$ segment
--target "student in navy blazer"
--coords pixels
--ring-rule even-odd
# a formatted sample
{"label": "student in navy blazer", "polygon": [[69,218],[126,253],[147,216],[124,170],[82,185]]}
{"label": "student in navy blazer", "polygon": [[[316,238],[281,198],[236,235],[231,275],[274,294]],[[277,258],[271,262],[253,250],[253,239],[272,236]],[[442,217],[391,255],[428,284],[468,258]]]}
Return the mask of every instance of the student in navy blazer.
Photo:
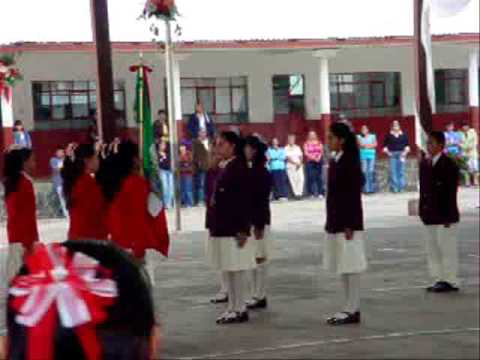
{"label": "student in navy blazer", "polygon": [[215,126],[212,118],[205,111],[203,106],[200,102],[196,106],[196,112],[191,117],[189,121],[187,126],[191,139],[197,139],[199,135],[200,130],[204,130],[207,131],[208,136],[211,140],[215,134]]}
{"label": "student in navy blazer", "polygon": [[457,276],[458,270],[457,227],[460,218],[457,200],[457,196],[460,173],[458,167],[452,159],[445,154],[445,136],[443,132],[432,132],[429,137],[428,144],[429,156],[424,156],[420,165],[420,218],[426,227],[427,239],[426,243],[428,260],[431,275],[436,281],[434,285],[427,288],[427,291],[436,293],[458,291],[458,280]]}

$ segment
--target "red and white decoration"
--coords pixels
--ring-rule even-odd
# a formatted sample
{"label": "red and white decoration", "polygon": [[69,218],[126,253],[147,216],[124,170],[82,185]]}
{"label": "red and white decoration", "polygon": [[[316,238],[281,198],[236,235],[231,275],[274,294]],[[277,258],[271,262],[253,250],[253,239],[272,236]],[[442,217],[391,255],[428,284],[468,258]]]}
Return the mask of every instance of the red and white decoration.
{"label": "red and white decoration", "polygon": [[9,55],[0,56],[0,96],[1,106],[0,106],[2,113],[1,115],[3,127],[13,127],[13,106],[12,102],[13,94],[13,88],[22,78],[20,71],[15,66],[15,61],[13,57]]}

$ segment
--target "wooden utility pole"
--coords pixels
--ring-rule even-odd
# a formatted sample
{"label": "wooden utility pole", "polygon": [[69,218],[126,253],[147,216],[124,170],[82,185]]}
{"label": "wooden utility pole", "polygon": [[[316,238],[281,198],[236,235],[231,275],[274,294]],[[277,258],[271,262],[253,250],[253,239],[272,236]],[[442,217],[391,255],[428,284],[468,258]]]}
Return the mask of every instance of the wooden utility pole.
{"label": "wooden utility pole", "polygon": [[114,96],[111,47],[109,32],[108,9],[107,0],[91,0],[91,8],[92,28],[94,39],[96,55],[97,73],[97,123],[98,133],[101,139],[108,142],[112,140],[116,135],[116,119],[114,107]]}
{"label": "wooden utility pole", "polygon": [[424,2],[425,0],[413,0],[414,6],[414,38],[415,60],[416,88],[416,104],[418,111],[418,115],[423,129],[427,134],[433,130],[432,111],[433,105],[429,96],[428,85],[428,71],[429,71],[426,52],[422,40],[422,31],[425,31],[422,26],[422,14]]}

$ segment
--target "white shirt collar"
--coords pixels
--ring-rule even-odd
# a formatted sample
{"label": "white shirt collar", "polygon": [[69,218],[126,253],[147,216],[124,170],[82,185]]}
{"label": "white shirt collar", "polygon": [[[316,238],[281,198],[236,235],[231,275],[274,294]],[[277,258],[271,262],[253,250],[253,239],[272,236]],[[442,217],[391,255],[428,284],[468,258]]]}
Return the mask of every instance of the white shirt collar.
{"label": "white shirt collar", "polygon": [[339,151],[341,152],[336,153],[334,157],[334,161],[337,162],[340,160],[343,154],[343,151]]}
{"label": "white shirt collar", "polygon": [[432,158],[432,163],[434,167],[436,164],[439,160],[442,155],[442,153],[439,153]]}

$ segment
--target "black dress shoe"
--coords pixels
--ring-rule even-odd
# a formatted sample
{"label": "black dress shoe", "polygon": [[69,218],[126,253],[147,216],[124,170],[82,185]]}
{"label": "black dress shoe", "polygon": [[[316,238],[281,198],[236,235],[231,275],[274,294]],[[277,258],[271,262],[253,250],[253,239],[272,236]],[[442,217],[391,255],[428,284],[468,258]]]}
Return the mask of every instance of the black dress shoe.
{"label": "black dress shoe", "polygon": [[438,282],[434,285],[428,288],[427,289],[428,292],[440,293],[457,292],[459,291],[459,288],[445,281],[441,281],[439,282]]}
{"label": "black dress shoe", "polygon": [[441,288],[442,284],[441,286],[440,282],[436,282],[435,284],[426,288],[427,292],[437,292],[438,289]]}
{"label": "black dress shoe", "polygon": [[263,309],[267,308],[268,305],[267,298],[259,299],[253,298],[253,300],[247,304],[247,308],[250,310],[259,309]]}
{"label": "black dress shoe", "polygon": [[211,303],[214,304],[227,303],[228,301],[228,296],[226,296],[222,298],[217,298],[217,297],[210,300]]}
{"label": "black dress shoe", "polygon": [[342,312],[328,319],[327,320],[327,324],[336,326],[337,325],[358,324],[361,322],[361,316],[360,312],[351,313],[347,312]]}
{"label": "black dress shoe", "polygon": [[229,324],[241,323],[248,322],[249,320],[249,316],[247,311],[243,312],[238,312],[233,316],[230,314],[224,317],[217,319],[216,323],[220,325]]}

